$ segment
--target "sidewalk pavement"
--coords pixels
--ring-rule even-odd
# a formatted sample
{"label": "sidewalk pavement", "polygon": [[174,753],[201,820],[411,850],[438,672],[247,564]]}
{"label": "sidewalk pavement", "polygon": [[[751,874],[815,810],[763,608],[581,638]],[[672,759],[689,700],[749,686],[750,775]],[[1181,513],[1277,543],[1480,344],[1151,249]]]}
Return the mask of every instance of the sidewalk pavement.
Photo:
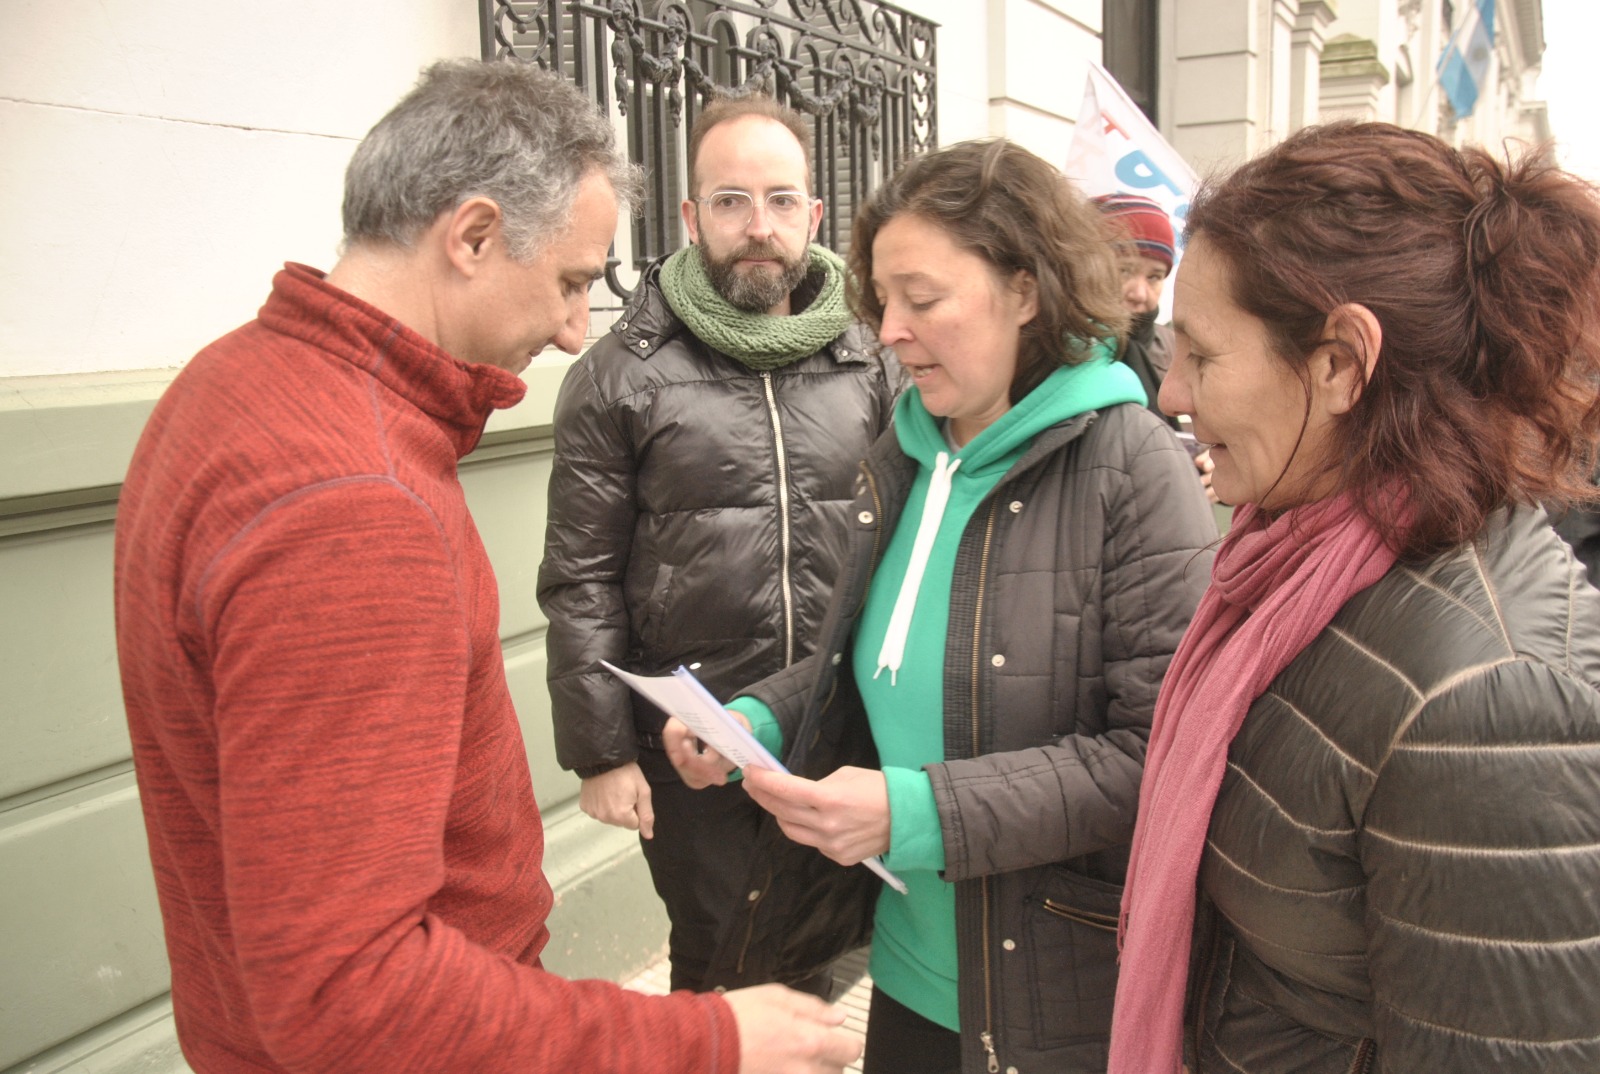
{"label": "sidewalk pavement", "polygon": [[[845,1028],[864,1041],[872,984],[866,970],[869,950],[864,948],[840,960],[835,966],[836,987],[849,987],[835,1002],[846,1011]],[[667,960],[664,956],[630,980],[623,982],[625,987],[648,994],[665,994],[669,989],[669,968]],[[859,1074],[861,1066],[859,1061],[845,1069]]]}

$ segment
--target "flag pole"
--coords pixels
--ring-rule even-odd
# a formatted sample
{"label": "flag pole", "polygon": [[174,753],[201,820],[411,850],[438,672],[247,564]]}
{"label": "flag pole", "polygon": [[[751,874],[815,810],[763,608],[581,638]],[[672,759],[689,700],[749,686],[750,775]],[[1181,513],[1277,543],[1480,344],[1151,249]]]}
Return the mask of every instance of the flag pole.
{"label": "flag pole", "polygon": [[1426,114],[1442,82],[1442,77],[1452,47],[1459,49],[1458,42],[1465,37],[1469,37],[1472,30],[1481,19],[1481,10],[1478,0],[1470,0],[1466,15],[1452,32],[1436,63],[1427,89],[1409,126],[1412,130],[1420,129],[1420,123]]}

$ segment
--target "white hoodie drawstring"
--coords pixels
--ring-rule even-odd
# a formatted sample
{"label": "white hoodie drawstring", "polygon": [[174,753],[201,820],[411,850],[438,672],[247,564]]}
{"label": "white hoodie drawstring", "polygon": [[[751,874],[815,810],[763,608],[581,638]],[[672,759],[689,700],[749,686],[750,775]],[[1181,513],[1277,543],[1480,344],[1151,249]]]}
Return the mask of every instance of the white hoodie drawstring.
{"label": "white hoodie drawstring", "polygon": [[879,654],[874,679],[886,668],[891,671],[891,685],[895,685],[897,673],[902,663],[911,620],[921,582],[950,496],[953,476],[961,460],[949,461],[948,453],[938,452],[910,558]]}

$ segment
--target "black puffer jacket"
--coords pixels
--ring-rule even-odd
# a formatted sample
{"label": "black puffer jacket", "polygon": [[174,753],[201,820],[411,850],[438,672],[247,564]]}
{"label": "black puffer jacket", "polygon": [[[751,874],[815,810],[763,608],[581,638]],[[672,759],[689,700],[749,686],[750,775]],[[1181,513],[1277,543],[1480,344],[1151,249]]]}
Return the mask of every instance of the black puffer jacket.
{"label": "black puffer jacket", "polygon": [[1600,1071],[1600,693],[1600,600],[1541,511],[1524,509],[1496,514],[1477,542],[1414,568],[1400,566],[1351,600],[1252,706],[1232,746],[1202,865],[1201,886],[1211,911],[1196,942],[1200,1071],[1255,1074],[1382,1072],[1386,1074],[1550,1074]]}
{"label": "black puffer jacket", "polygon": [[[1160,680],[1208,579],[1216,527],[1187,457],[1169,430],[1143,407],[1127,404],[1079,416],[1043,432],[973,514],[956,553],[945,666],[945,763],[929,766],[943,831],[947,879],[956,883],[962,1063],[967,1071],[1016,1069],[1024,1074],[1104,1070],[1115,974],[1115,928],[1147,737]],[[879,556],[898,522],[917,469],[891,432],[878,441],[866,463],[851,520],[850,550],[816,655],[748,691],[771,707],[784,728],[789,766],[815,779],[846,763],[874,765],[867,719],[850,670],[849,638]],[[865,869],[839,870],[813,849],[787,842],[770,818],[748,883],[753,902],[729,927],[721,967],[762,973],[775,966],[797,974],[863,937],[877,883]]]}
{"label": "black puffer jacket", "polygon": [[854,325],[823,351],[769,373],[757,373],[698,340],[673,313],[658,286],[659,262],[648,268],[620,320],[567,373],[557,400],[545,557],[539,570],[538,600],[549,621],[547,649],[558,762],[586,777],[628,763],[638,756],[637,732],[658,733],[666,717],[601,668],[600,659],[649,675],[668,672],[681,663],[700,661],[698,675],[721,697],[809,652],[824,613],[841,553],[856,464],[890,421],[899,374],[869,350],[864,332]]}
{"label": "black puffer jacket", "polygon": [[1135,371],[1148,398],[1148,407],[1174,429],[1180,428],[1177,420],[1162,413],[1157,402],[1160,389],[1171,364],[1173,330],[1168,326],[1156,324],[1156,311],[1151,311],[1135,315],[1118,358]]}

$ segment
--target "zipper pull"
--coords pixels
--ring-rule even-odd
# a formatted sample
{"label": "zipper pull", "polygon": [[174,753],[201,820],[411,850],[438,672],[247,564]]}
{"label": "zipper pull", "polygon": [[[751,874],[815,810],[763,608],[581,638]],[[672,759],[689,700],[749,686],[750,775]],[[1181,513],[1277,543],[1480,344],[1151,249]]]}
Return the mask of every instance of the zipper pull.
{"label": "zipper pull", "polygon": [[985,1031],[980,1034],[980,1038],[987,1055],[987,1069],[990,1074],[997,1074],[1000,1068],[999,1061],[994,1046],[992,1032]]}

